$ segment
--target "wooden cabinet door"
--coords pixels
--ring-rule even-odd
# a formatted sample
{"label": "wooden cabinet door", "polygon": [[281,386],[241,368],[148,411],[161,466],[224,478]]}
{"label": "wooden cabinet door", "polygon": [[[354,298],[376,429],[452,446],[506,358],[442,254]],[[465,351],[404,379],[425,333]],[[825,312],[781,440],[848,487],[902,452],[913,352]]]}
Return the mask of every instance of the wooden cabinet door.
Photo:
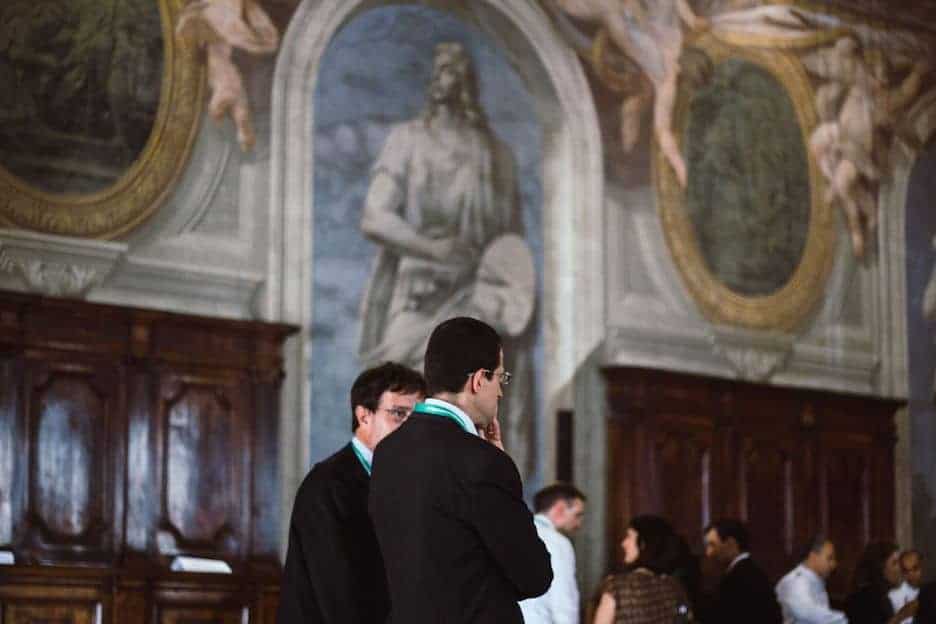
{"label": "wooden cabinet door", "polygon": [[621,553],[619,545],[629,519],[640,514],[656,514],[667,518],[677,531],[693,543],[697,543],[703,526],[712,519],[713,507],[713,489],[721,472],[716,430],[705,388],[680,388],[662,383],[666,379],[657,373],[608,377],[612,412],[608,421],[609,467],[609,557],[612,562],[617,561]]}
{"label": "wooden cabinet door", "polygon": [[114,495],[122,489],[124,437],[119,423],[122,416],[121,371],[118,366],[91,358],[72,357],[68,359],[26,359],[23,407],[18,423],[20,446],[17,451],[15,482],[22,488],[16,518],[14,548],[21,559],[50,562],[75,561],[110,561],[115,555],[115,540],[119,540],[122,497]]}
{"label": "wooden cabinet door", "polygon": [[242,559],[248,546],[251,488],[250,469],[252,458],[250,439],[250,422],[247,415],[250,389],[246,381],[238,376],[174,370],[162,376],[155,426],[160,454],[157,479],[161,501],[158,526],[158,550],[161,555],[194,554],[225,559],[229,561]]}

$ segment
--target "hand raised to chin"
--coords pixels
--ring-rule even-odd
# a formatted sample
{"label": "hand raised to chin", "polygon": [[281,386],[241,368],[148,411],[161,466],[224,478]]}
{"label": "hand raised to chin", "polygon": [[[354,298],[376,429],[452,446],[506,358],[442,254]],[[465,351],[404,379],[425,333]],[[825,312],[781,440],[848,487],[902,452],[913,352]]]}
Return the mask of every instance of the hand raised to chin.
{"label": "hand raised to chin", "polygon": [[496,416],[492,423],[479,429],[480,437],[489,442],[501,450],[506,452],[502,441],[499,421]]}

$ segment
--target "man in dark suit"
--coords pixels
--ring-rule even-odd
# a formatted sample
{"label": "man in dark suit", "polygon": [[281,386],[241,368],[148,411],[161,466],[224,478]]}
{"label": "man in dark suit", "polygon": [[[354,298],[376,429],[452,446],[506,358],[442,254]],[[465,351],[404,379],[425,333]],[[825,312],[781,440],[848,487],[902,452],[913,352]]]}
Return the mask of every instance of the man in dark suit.
{"label": "man in dark suit", "polygon": [[750,557],[748,532],[741,522],[731,519],[722,519],[711,523],[704,531],[705,555],[714,559],[726,568],[718,586],[711,610],[703,620],[707,624],[782,624],[782,612],[773,587],[765,573]]}
{"label": "man in dark suit", "polygon": [[404,422],[417,402],[425,396],[425,382],[419,373],[396,363],[387,363],[361,373],[351,388],[352,441],[335,454],[314,466],[299,488],[293,510],[277,620],[278,624],[383,624],[390,610],[383,564],[367,508],[373,450],[382,439]]}
{"label": "man in dark suit", "polygon": [[549,556],[534,527],[533,518],[523,500],[519,474],[511,458],[503,451],[497,418],[498,402],[511,374],[504,370],[501,339],[495,330],[481,321],[461,316],[441,323],[429,337],[424,366],[430,399],[417,405],[407,422],[382,442],[375,455],[369,508],[386,567],[391,603],[390,624],[523,623],[518,601],[545,593],[552,579]]}

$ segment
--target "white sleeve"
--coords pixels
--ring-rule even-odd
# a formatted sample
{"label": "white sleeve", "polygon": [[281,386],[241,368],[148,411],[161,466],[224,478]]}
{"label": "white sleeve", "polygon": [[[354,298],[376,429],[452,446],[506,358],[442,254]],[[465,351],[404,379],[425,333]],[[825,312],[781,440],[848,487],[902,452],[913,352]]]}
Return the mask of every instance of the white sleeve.
{"label": "white sleeve", "polygon": [[810,624],[847,624],[848,620],[842,612],[833,610],[814,601],[810,595],[808,580],[800,576],[795,576],[791,578],[785,578],[777,585],[777,593],[778,599],[787,614],[792,617],[795,622],[802,622]]}
{"label": "white sleeve", "polygon": [[553,570],[553,581],[546,596],[553,619],[554,624],[579,624],[579,593],[575,573],[575,555],[571,543],[565,538],[548,545],[552,556]]}

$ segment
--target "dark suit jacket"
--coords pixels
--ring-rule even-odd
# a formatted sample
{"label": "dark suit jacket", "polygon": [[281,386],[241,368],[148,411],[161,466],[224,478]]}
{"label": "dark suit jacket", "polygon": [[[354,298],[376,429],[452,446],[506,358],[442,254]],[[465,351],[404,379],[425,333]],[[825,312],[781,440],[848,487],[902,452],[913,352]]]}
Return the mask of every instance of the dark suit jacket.
{"label": "dark suit jacket", "polygon": [[936,583],[932,582],[923,585],[918,596],[919,606],[918,612],[914,619],[914,624],[936,624]]}
{"label": "dark suit jacket", "polygon": [[478,437],[467,433],[448,418],[416,413],[380,443],[375,453],[370,498],[370,511],[385,562],[392,606],[390,622],[394,624],[523,623],[517,601],[544,594],[553,579],[549,556],[534,527],[532,516],[522,499],[521,483],[516,467],[508,455]]}
{"label": "dark suit jacket", "polygon": [[284,569],[277,623],[284,624],[383,624],[389,611],[389,605],[383,564],[367,510],[367,502],[370,479],[349,444],[337,453],[313,467],[302,483],[296,496],[290,525],[288,550]]}
{"label": "dark suit jacket", "polygon": [[848,596],[846,600],[845,612],[850,624],[886,624],[894,614],[893,606],[887,594],[887,590],[871,586],[866,586]]}
{"label": "dark suit jacket", "polygon": [[706,619],[706,624],[782,624],[782,612],[773,587],[764,571],[749,557],[740,561],[724,575],[719,584],[712,616]]}

